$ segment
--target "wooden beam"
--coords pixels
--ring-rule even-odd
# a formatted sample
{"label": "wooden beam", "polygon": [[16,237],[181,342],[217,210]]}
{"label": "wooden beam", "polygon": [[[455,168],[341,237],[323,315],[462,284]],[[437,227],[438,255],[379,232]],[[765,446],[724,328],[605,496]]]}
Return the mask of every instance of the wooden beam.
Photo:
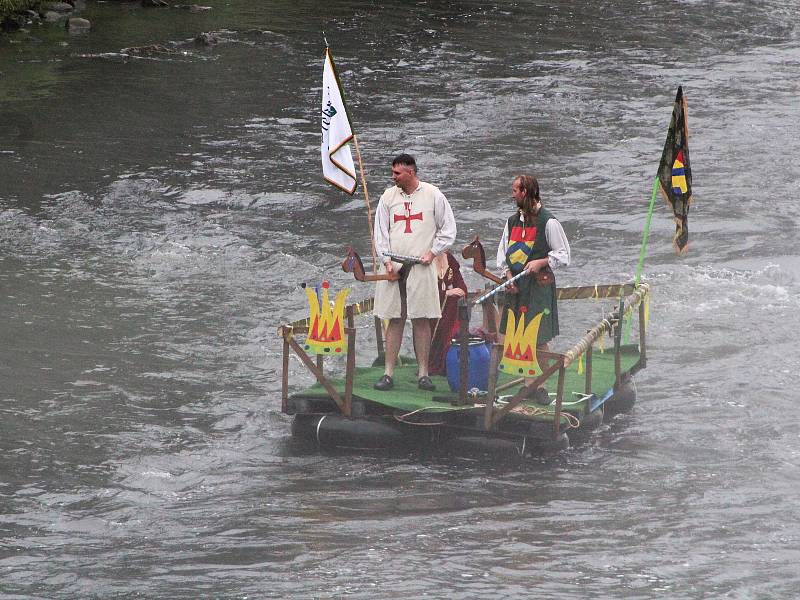
{"label": "wooden beam", "polygon": [[492,421],[494,399],[496,394],[498,365],[500,361],[500,356],[503,349],[502,345],[495,343],[491,344],[489,373],[488,386],[485,409],[484,410],[484,421],[483,428],[488,431],[492,429],[493,419]]}
{"label": "wooden beam", "polygon": [[581,286],[557,288],[557,296],[558,300],[584,299],[601,298],[615,298],[633,293],[635,289],[634,284],[629,283],[627,284],[611,284],[591,286]]}
{"label": "wooden beam", "polygon": [[469,372],[469,315],[467,305],[463,298],[458,301],[458,313],[460,321],[459,342],[459,384],[458,405],[467,405],[467,388]]}
{"label": "wooden beam", "polygon": [[288,399],[289,355],[289,342],[285,337],[283,340],[282,367],[282,391],[281,395],[282,405],[282,412],[286,413],[288,409]]}
{"label": "wooden beam", "polygon": [[562,362],[559,366],[559,375],[557,387],[555,411],[554,410],[553,433],[553,438],[554,440],[558,439],[560,432],[560,426],[564,387],[565,373],[565,368]]}
{"label": "wooden beam", "polygon": [[347,327],[344,331],[347,338],[347,350],[345,380],[345,392],[343,406],[343,412],[346,417],[352,417],[352,402],[355,373],[355,356],[356,350],[355,346],[356,336],[356,332],[355,328]]}
{"label": "wooden beam", "polygon": [[542,374],[533,379],[532,383],[517,392],[506,405],[493,412],[492,423],[493,427],[512,410],[521,404],[526,398],[529,387],[537,387],[544,382],[554,373],[560,368],[563,363],[563,356],[556,353],[541,351],[537,351],[537,357],[546,361],[555,361],[551,365],[543,368]]}
{"label": "wooden beam", "polygon": [[333,387],[321,371],[317,367],[315,363],[311,359],[299,345],[294,338],[289,338],[288,343],[301,360],[317,379],[317,380],[326,390],[331,397],[336,403],[342,412],[344,412],[344,401],[337,391]]}

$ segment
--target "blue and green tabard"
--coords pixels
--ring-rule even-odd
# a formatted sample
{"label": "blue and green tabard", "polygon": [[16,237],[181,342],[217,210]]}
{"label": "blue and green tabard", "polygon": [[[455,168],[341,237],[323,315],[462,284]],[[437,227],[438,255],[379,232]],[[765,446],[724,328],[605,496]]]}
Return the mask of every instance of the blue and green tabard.
{"label": "blue and green tabard", "polygon": [[[537,282],[533,276],[526,276],[516,281],[518,294],[506,294],[506,301],[500,325],[500,331],[505,332],[508,308],[513,310],[515,315],[524,314],[526,325],[539,313],[544,312],[540,325],[537,345],[545,344],[559,334],[557,307],[556,287],[555,282],[543,285]],[[546,239],[545,230],[547,221],[555,217],[543,207],[539,212],[533,226],[527,226],[518,211],[508,219],[508,247],[506,251],[506,262],[513,276],[520,273],[528,261],[547,257],[551,249]]]}

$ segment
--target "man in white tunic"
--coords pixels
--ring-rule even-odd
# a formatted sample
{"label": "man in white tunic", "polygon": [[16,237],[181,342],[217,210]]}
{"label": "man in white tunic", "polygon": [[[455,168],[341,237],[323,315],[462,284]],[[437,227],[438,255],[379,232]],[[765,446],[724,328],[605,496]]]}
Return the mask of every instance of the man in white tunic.
{"label": "man in white tunic", "polygon": [[406,319],[411,318],[415,353],[418,365],[418,387],[431,392],[436,389],[428,374],[428,361],[431,342],[431,331],[429,319],[441,317],[434,257],[445,252],[455,240],[456,226],[451,206],[439,188],[418,179],[415,159],[407,154],[400,154],[392,161],[392,178],[396,185],[386,190],[381,197],[376,211],[375,226],[375,247],[383,262],[383,272],[400,272],[403,265],[390,259],[388,254],[419,257],[420,263],[405,267],[400,281],[377,281],[376,286],[374,312],[379,318],[390,320],[385,335],[386,346],[384,374],[374,387],[380,391],[392,390],[394,369],[400,348]]}

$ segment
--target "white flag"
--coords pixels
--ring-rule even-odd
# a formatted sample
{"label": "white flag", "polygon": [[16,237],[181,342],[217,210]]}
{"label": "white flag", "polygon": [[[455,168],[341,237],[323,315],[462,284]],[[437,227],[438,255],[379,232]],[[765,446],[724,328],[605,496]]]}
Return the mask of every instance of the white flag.
{"label": "white flag", "polygon": [[352,195],[356,187],[356,180],[355,169],[349,143],[353,138],[352,128],[345,107],[344,102],[330,51],[326,47],[324,62],[321,117],[322,137],[322,144],[321,149],[323,172],[325,180]]}

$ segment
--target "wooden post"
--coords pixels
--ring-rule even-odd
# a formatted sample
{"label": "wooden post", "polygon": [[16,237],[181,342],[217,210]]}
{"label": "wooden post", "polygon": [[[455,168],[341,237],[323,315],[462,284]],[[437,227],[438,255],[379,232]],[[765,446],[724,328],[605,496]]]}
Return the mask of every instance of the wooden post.
{"label": "wooden post", "polygon": [[615,380],[614,389],[617,390],[621,382],[621,344],[624,314],[624,309],[625,303],[623,298],[620,298],[619,308],[616,316],[616,320],[614,326],[614,354]]}
{"label": "wooden post", "polygon": [[345,389],[343,403],[343,412],[345,416],[352,417],[352,392],[354,383],[355,369],[355,348],[356,332],[354,318],[354,310],[352,305],[346,307],[346,321],[348,326],[343,330],[347,338],[347,350],[345,380]]}
{"label": "wooden post", "polygon": [[585,368],[585,394],[592,394],[592,359],[593,347],[591,344],[585,352],[586,361]]}
{"label": "wooden post", "polygon": [[465,299],[461,297],[458,304],[458,310],[460,322],[459,343],[460,348],[459,365],[460,372],[459,373],[459,393],[457,401],[457,405],[463,405],[467,404],[467,391],[469,363],[469,325],[468,308]]}
{"label": "wooden post", "polygon": [[343,412],[345,416],[352,417],[352,401],[355,372],[355,356],[356,348],[355,344],[356,336],[356,332],[355,328],[349,327],[344,329],[347,337],[347,352],[346,363],[345,386],[345,390],[343,402]]}
{"label": "wooden post", "polygon": [[640,358],[639,360],[642,368],[646,368],[646,346],[645,337],[646,339],[645,331],[646,327],[645,318],[645,302],[641,301],[638,308],[639,316],[639,342]]}
{"label": "wooden post", "polygon": [[[564,355],[545,351],[536,351],[542,371],[540,375],[532,380],[529,386],[538,387],[546,382],[550,376],[560,369],[566,368]],[[494,425],[498,424],[509,412],[526,400],[527,389],[523,387],[503,406],[493,410],[492,423]],[[498,390],[504,386],[497,386]]]}
{"label": "wooden post", "polygon": [[496,394],[496,390],[498,365],[500,361],[500,355],[502,352],[502,345],[496,343],[492,343],[491,348],[488,383],[488,387],[484,412],[484,430],[491,430],[493,426],[492,420],[493,414],[493,404]]}
{"label": "wooden post", "polygon": [[374,317],[374,322],[376,337],[377,349],[377,353],[379,358],[385,358],[385,350],[383,338],[383,328],[382,321],[378,316]]}
{"label": "wooden post", "polygon": [[[492,297],[489,301],[483,303],[482,308],[487,317],[486,322],[488,327],[489,333],[495,336],[498,334],[499,323],[497,321],[498,308],[499,304],[496,303],[496,298]],[[487,283],[487,288],[490,287]]]}
{"label": "wooden post", "polygon": [[377,274],[377,256],[375,244],[374,232],[371,207],[367,185],[364,172],[363,163],[357,137],[353,132],[353,140],[358,162],[367,211],[369,230],[371,245],[373,269],[373,274]]}
{"label": "wooden post", "polygon": [[560,427],[561,413],[563,398],[565,374],[565,368],[562,361],[559,370],[559,374],[557,388],[556,402],[554,418],[554,429],[553,434],[554,440],[557,439],[560,433]]}
{"label": "wooden post", "polygon": [[288,409],[288,393],[289,361],[289,344],[287,336],[292,334],[290,333],[284,332],[283,337],[282,373],[282,412],[286,413]]}

